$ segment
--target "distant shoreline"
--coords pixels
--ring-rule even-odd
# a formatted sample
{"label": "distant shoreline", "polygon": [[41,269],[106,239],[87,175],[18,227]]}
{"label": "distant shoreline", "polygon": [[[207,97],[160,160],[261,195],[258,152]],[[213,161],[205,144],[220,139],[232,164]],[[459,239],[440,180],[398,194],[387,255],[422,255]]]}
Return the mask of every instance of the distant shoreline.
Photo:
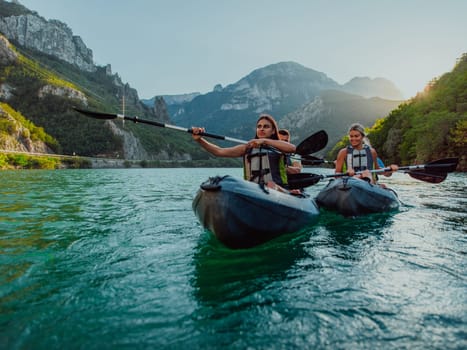
{"label": "distant shoreline", "polygon": [[226,164],[217,159],[195,160],[133,160],[114,158],[96,157],[92,157],[72,155],[63,155],[16,151],[4,150],[0,150],[0,170],[5,170],[52,169],[107,169],[130,168],[187,168],[210,167],[214,168],[219,167],[242,167],[240,162],[231,161]]}

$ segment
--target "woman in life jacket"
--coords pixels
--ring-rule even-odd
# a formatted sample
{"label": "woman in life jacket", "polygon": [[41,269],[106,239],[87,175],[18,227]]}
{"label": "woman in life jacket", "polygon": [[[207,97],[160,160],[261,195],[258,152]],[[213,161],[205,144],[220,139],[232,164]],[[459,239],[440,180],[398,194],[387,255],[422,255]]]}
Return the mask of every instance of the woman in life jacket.
{"label": "woman in life jacket", "polygon": [[[380,166],[377,161],[378,157],[376,150],[369,145],[369,141],[365,134],[363,125],[355,123],[350,126],[348,133],[350,145],[340,150],[337,156],[335,170],[336,173],[346,172],[350,175],[367,181],[373,184],[376,184],[376,174],[369,171],[369,170],[380,169]],[[393,171],[398,171],[398,166],[392,163],[390,167],[392,171],[383,173],[387,177],[391,176]],[[358,171],[359,175],[355,175]]]}
{"label": "woman in life jacket", "polygon": [[[199,134],[206,131],[201,127],[192,127],[192,137],[197,142],[206,150],[212,154],[219,157],[243,157],[244,162],[244,176],[246,180],[252,181],[280,191],[289,192],[282,187],[287,185],[287,177],[284,153],[295,153],[295,145],[284,141],[279,140],[277,123],[273,117],[267,114],[261,114],[256,123],[256,136],[245,144],[236,145],[232,147],[220,147],[208,141]],[[272,146],[275,150],[268,148]]]}

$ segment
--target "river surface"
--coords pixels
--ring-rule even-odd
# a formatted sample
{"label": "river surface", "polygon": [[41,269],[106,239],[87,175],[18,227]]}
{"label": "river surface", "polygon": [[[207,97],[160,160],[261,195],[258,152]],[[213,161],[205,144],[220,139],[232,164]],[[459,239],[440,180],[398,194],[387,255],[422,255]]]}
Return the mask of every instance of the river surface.
{"label": "river surface", "polygon": [[[385,349],[467,349],[467,203],[467,174],[452,173],[442,184],[429,184],[400,173],[381,181],[397,191],[404,205],[396,212],[353,219],[322,211],[319,221],[300,233],[284,236],[260,246],[245,250],[228,250],[201,227],[192,210],[191,203],[200,183],[210,176],[228,174],[241,176],[241,169],[93,169],[45,171],[0,171],[0,349]],[[307,190],[314,195],[325,185],[323,181]],[[307,169],[316,172],[329,172],[329,169]]]}

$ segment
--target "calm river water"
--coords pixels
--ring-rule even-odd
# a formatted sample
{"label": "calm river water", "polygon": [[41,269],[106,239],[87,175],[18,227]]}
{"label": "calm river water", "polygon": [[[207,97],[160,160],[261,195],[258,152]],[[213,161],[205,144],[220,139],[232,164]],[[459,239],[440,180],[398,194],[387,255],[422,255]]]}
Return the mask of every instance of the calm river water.
{"label": "calm river water", "polygon": [[[398,192],[404,206],[397,212],[351,219],[324,212],[317,223],[300,233],[283,237],[249,250],[228,250],[201,227],[191,209],[191,202],[200,183],[210,176],[226,174],[241,175],[241,169],[95,169],[89,170],[31,171],[0,171],[0,348],[8,349],[296,349],[467,349],[467,203],[467,174],[450,174],[445,182],[435,185],[419,181],[399,173],[383,181]],[[325,185],[324,180],[308,190],[313,194]],[[315,172],[330,170],[310,169]]]}

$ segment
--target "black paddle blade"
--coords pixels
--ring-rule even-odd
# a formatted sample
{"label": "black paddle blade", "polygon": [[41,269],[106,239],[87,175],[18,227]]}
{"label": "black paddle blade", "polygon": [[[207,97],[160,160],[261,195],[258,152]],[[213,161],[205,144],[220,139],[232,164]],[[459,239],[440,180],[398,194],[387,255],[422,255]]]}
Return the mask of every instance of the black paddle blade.
{"label": "black paddle blade", "polygon": [[321,130],[308,137],[303,141],[296,147],[296,154],[302,155],[306,155],[314,153],[319,151],[323,149],[327,145],[328,141],[328,137],[327,133],[323,130]]}
{"label": "black paddle blade", "polygon": [[429,163],[425,165],[425,171],[429,172],[430,173],[444,173],[451,172],[455,171],[458,165],[459,159],[455,157],[451,157],[453,158],[446,158],[437,160]]}
{"label": "black paddle blade", "polygon": [[323,160],[309,160],[303,159],[299,162],[303,165],[319,165],[325,163],[325,161]]}
{"label": "black paddle blade", "polygon": [[291,189],[298,189],[308,187],[314,185],[320,181],[323,177],[320,175],[308,173],[300,173],[296,174],[292,174],[288,175],[288,188]]}
{"label": "black paddle blade", "polygon": [[79,108],[73,107],[74,110],[88,117],[99,119],[108,120],[117,118],[117,115],[115,114],[105,113],[101,112],[97,112],[86,110],[81,109]]}
{"label": "black paddle blade", "polygon": [[444,172],[427,172],[424,170],[413,170],[408,172],[409,176],[418,180],[419,180],[431,183],[439,183],[443,182],[446,178],[448,173]]}
{"label": "black paddle blade", "polygon": [[319,158],[311,155],[302,155],[301,159],[301,163],[304,165],[317,165],[325,163],[325,160]]}
{"label": "black paddle blade", "polygon": [[305,165],[318,165],[326,163],[327,164],[334,164],[334,162],[332,161],[321,159],[321,158],[310,155],[302,155],[301,158],[301,163]]}
{"label": "black paddle blade", "polygon": [[319,161],[323,162],[326,161],[318,157],[312,156],[314,155],[302,155],[301,157],[303,161],[303,159],[307,160],[314,161]]}

